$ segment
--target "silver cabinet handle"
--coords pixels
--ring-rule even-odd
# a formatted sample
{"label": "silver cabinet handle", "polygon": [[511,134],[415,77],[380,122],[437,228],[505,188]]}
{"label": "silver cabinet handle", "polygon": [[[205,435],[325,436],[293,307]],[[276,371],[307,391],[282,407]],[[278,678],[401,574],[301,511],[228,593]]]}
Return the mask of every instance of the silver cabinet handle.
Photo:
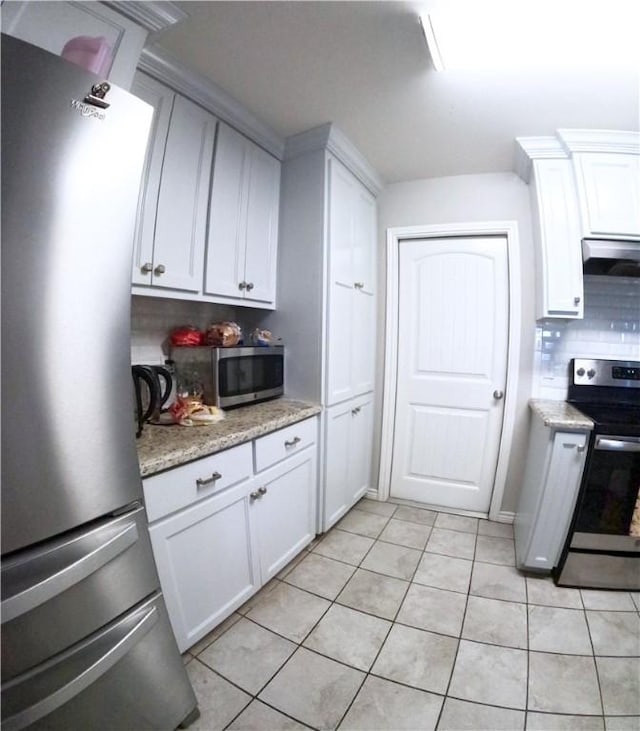
{"label": "silver cabinet handle", "polygon": [[496,400],[499,400],[503,398],[504,394],[505,393],[501,390],[494,390],[493,394],[493,398]]}
{"label": "silver cabinet handle", "polygon": [[240,282],[239,281],[238,288],[241,290],[245,290],[247,287],[247,283],[244,281]]}
{"label": "silver cabinet handle", "polygon": [[161,275],[165,273],[166,269],[166,267],[162,264],[158,264],[154,269],[154,274],[159,275]]}
{"label": "silver cabinet handle", "polygon": [[267,488],[263,486],[261,486],[258,490],[259,495],[262,496],[266,494],[267,494]]}
{"label": "silver cabinet handle", "polygon": [[141,269],[141,273],[146,274],[150,273],[153,269],[153,265],[151,262],[147,262],[142,265]]}
{"label": "silver cabinet handle", "polygon": [[574,297],[574,304],[576,305],[580,304],[581,300],[581,298],[579,297]]}
{"label": "silver cabinet handle", "polygon": [[254,283],[252,282],[250,282],[246,284],[246,287],[247,291],[251,291],[254,287]]}
{"label": "silver cabinet handle", "polygon": [[249,495],[250,501],[252,502],[260,498],[260,495],[258,491],[252,491]]}
{"label": "silver cabinet handle", "polygon": [[351,410],[351,412],[354,416],[355,415],[359,414],[361,410],[361,407],[356,407]]}
{"label": "silver cabinet handle", "polygon": [[218,480],[222,477],[221,473],[217,472],[213,472],[211,476],[207,478],[197,478],[196,481],[197,488],[200,489],[205,487],[213,483]]}
{"label": "silver cabinet handle", "polygon": [[582,444],[584,445],[578,445],[577,448],[577,452],[580,453],[584,452],[586,448],[586,444]]}
{"label": "silver cabinet handle", "polygon": [[355,288],[360,290],[364,288],[364,282],[355,282],[354,285]]}
{"label": "silver cabinet handle", "polygon": [[291,447],[296,446],[299,442],[300,444],[301,438],[297,436],[293,438],[293,439],[285,441],[284,444],[285,447]]}
{"label": "silver cabinet handle", "polygon": [[105,532],[105,541],[78,559],[68,562],[61,556],[59,568],[45,578],[38,577],[37,582],[9,596],[11,579],[3,577],[3,592],[5,596],[1,603],[2,623],[12,620],[32,610],[86,578],[134,544],[138,539],[137,525],[133,521],[113,535],[113,527]]}
{"label": "silver cabinet handle", "polygon": [[[39,678],[41,689],[54,689],[47,696],[34,700],[29,693],[24,693],[27,680],[13,685],[5,695],[15,695],[15,703],[8,703],[12,707],[18,706],[19,710],[2,721],[3,730],[16,731],[32,724],[55,710],[75,697],[102,676],[126,655],[155,625],[159,619],[156,607],[152,606],[127,617],[109,630],[100,633],[98,637],[82,644],[70,657],[66,657],[43,671],[44,678]],[[67,672],[59,672],[65,662],[76,670],[75,677],[69,680]],[[25,701],[20,702],[21,696],[28,699],[26,708]],[[56,675],[62,680],[56,683]],[[10,699],[5,697],[4,702]]]}

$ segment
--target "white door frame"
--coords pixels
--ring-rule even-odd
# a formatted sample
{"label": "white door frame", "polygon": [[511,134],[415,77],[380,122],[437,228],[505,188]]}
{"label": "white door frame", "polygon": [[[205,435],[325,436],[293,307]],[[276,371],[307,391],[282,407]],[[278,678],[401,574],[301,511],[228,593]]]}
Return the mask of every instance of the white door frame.
{"label": "white door frame", "polygon": [[397,325],[399,313],[399,248],[401,240],[494,235],[505,236],[507,240],[509,317],[508,322],[507,371],[503,420],[495,479],[488,518],[499,521],[515,421],[520,352],[521,310],[520,290],[521,286],[520,254],[517,221],[490,221],[453,224],[427,225],[387,228],[386,328],[386,343],[384,365],[383,401],[378,498],[384,500],[389,498],[394,439],[398,352]]}

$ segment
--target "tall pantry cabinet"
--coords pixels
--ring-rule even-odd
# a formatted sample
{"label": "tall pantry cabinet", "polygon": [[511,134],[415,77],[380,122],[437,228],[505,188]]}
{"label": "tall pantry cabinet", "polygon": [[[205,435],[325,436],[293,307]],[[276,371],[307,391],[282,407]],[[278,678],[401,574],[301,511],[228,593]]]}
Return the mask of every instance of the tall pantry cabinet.
{"label": "tall pantry cabinet", "polygon": [[286,396],[318,402],[323,406],[320,451],[320,472],[319,531],[326,531],[371,487],[376,326],[376,247],[377,225],[376,195],[383,188],[379,177],[355,148],[334,125],[328,124],[288,139],[282,171],[278,278],[278,310],[268,315],[264,323],[285,340]]}

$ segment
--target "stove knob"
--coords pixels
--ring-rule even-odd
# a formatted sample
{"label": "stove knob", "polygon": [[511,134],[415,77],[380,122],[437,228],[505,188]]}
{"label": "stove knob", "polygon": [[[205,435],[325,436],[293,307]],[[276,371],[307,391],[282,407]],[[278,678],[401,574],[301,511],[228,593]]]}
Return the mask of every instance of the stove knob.
{"label": "stove knob", "polygon": [[587,375],[589,379],[593,378],[595,376],[596,372],[594,369],[590,369],[587,371]]}
{"label": "stove knob", "polygon": [[576,371],[576,374],[581,377],[585,375],[585,369],[581,367]]}

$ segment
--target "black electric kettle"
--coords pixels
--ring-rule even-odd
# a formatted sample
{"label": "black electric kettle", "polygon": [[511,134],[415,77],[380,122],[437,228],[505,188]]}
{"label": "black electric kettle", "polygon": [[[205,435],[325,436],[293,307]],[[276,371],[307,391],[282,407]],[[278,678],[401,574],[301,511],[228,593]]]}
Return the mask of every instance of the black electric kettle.
{"label": "black electric kettle", "polygon": [[143,424],[148,421],[158,421],[162,408],[167,401],[172,391],[173,381],[171,372],[163,366],[155,365],[133,365],[132,370],[136,407],[137,432],[135,437],[139,437],[142,432]]}

